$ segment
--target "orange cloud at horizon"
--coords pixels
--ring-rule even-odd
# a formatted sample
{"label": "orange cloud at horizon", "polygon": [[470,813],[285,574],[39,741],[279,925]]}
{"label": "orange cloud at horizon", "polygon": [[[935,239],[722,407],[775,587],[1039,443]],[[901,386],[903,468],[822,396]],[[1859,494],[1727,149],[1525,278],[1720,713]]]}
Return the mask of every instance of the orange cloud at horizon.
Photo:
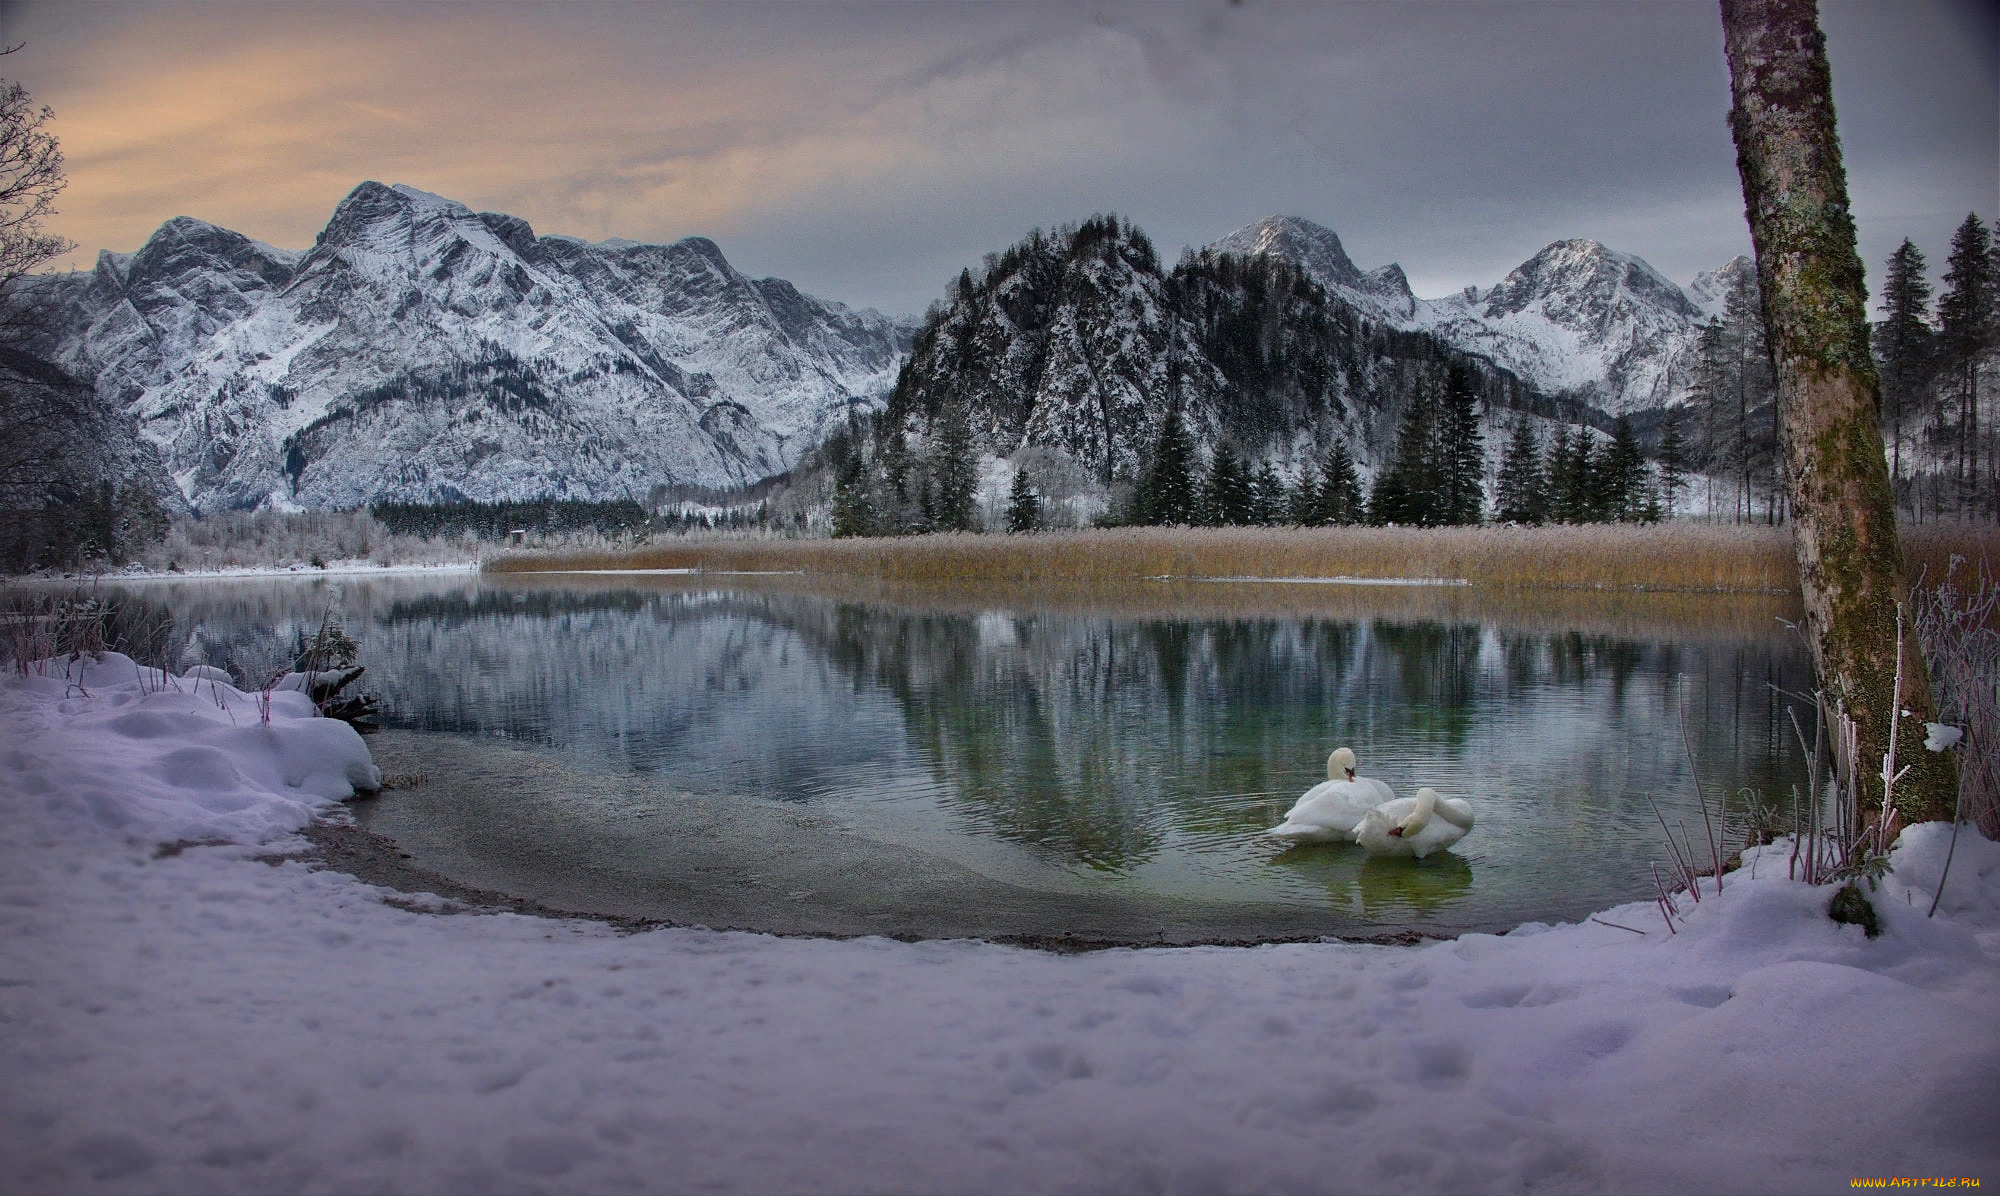
{"label": "orange cloud at horizon", "polygon": [[970,146],[936,144],[946,112],[956,135],[985,123],[991,136],[1014,137],[992,114],[1009,107],[1031,123],[1040,104],[1018,81],[970,68],[902,86],[858,50],[779,38],[753,59],[704,58],[676,36],[683,10],[649,6],[620,13],[640,20],[569,23],[559,11],[480,7],[396,9],[206,5],[125,9],[109,28],[73,20],[9,34],[32,45],[14,73],[57,112],[52,126],[67,156],[69,185],[48,228],[78,243],[63,265],[89,267],[99,249],[132,250],[169,217],[191,215],[289,249],[308,246],[340,198],[364,179],[407,183],[466,203],[524,216],[541,232],[667,240],[696,232],[724,238],[746,215],[820,189],[904,185],[916,163],[939,154],[958,171]]}

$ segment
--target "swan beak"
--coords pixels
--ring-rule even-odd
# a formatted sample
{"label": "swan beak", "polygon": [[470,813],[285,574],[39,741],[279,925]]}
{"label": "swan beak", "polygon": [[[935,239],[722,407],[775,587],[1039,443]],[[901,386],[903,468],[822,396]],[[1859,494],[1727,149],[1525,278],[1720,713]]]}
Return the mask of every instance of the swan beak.
{"label": "swan beak", "polygon": [[1401,837],[1404,833],[1404,828],[1400,825],[1391,828],[1387,833],[1392,837]]}

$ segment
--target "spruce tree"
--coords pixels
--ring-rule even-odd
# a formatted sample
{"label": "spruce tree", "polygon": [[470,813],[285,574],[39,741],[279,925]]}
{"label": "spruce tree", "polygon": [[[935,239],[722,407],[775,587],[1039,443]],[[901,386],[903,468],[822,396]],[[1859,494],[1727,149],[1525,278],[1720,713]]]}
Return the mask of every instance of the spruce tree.
{"label": "spruce tree", "polygon": [[1889,258],[1883,290],[1884,322],[1873,342],[1880,364],[1884,436],[1889,445],[1892,487],[1902,490],[1902,450],[1905,420],[1921,423],[1923,388],[1928,379],[1933,335],[1927,318],[1932,294],[1927,278],[1927,264],[1921,251],[1907,238]]}
{"label": "spruce tree", "polygon": [[1233,526],[1248,523],[1250,515],[1250,487],[1246,469],[1238,460],[1227,443],[1218,445],[1212,458],[1202,498],[1202,522],[1211,526]]}
{"label": "spruce tree", "polygon": [[1679,495],[1685,486],[1689,465],[1689,448],[1684,428],[1686,409],[1682,407],[1669,408],[1665,417],[1659,454],[1659,498],[1662,511],[1653,518],[1672,518],[1677,506]]}
{"label": "spruce tree", "polygon": [[1636,521],[1641,518],[1644,476],[1644,456],[1627,417],[1622,415],[1615,421],[1612,440],[1604,455],[1599,472],[1597,507],[1598,517],[1614,521]]}
{"label": "spruce tree", "polygon": [[1953,235],[1944,288],[1938,303],[1939,338],[1956,399],[1957,476],[1962,503],[1973,499],[1979,479],[1977,359],[1991,332],[1994,304],[1990,234],[1976,214],[1969,214]]}
{"label": "spruce tree", "polygon": [[1548,446],[1546,476],[1546,501],[1547,519],[1561,523],[1576,523],[1577,494],[1576,461],[1571,430],[1568,425],[1558,424]]}
{"label": "spruce tree", "polygon": [[1699,333],[1694,383],[1689,396],[1689,404],[1698,419],[1691,461],[1702,466],[1706,478],[1705,511],[1713,519],[1715,501],[1714,476],[1727,467],[1729,442],[1725,432],[1725,330],[1720,319],[1712,317]]}
{"label": "spruce tree", "polygon": [[1479,426],[1478,377],[1464,364],[1454,364],[1447,375],[1438,420],[1437,501],[1439,522],[1453,525],[1478,524],[1483,520],[1485,452]]}
{"label": "spruce tree", "polygon": [[1169,405],[1148,471],[1139,487],[1137,507],[1140,522],[1157,526],[1193,525],[1199,521],[1199,497],[1196,486],[1194,448],[1182,421],[1179,406]]}
{"label": "spruce tree", "polygon": [[1380,525],[1389,524],[1431,526],[1444,522],[1445,509],[1434,462],[1440,457],[1436,414],[1430,394],[1422,393],[1412,396],[1403,418],[1391,459],[1378,474],[1369,505],[1369,522]]}
{"label": "spruce tree", "polygon": [[1007,513],[1007,530],[1011,533],[1025,533],[1037,530],[1041,523],[1042,513],[1040,500],[1032,485],[1026,470],[1017,468],[1012,485]]}
{"label": "spruce tree", "polygon": [[1724,320],[1728,396],[1732,408],[1729,427],[1733,442],[1731,457],[1738,481],[1737,520],[1741,522],[1752,518],[1754,478],[1768,466],[1775,484],[1777,468],[1775,431],[1769,444],[1759,438],[1752,415],[1767,403],[1775,404],[1775,385],[1770,372],[1770,353],[1755,279],[1747,274],[1738,274],[1726,296]]}
{"label": "spruce tree", "polygon": [[939,531],[976,531],[976,502],[978,487],[978,466],[970,424],[963,407],[955,402],[948,402],[940,413],[934,447],[930,513],[932,526]]}
{"label": "spruce tree", "polygon": [[1302,468],[1295,485],[1288,493],[1286,518],[1290,524],[1302,527],[1320,526],[1324,521],[1321,517],[1319,508],[1321,484],[1319,475],[1313,466],[1309,463]]}
{"label": "spruce tree", "polygon": [[1284,522],[1286,514],[1286,489],[1272,462],[1266,461],[1257,468],[1249,483],[1250,502],[1247,522],[1260,526],[1274,526]]}
{"label": "spruce tree", "polygon": [[1322,473],[1317,508],[1317,522],[1322,525],[1351,525],[1362,521],[1365,513],[1358,473],[1344,441],[1337,441],[1328,453]]}
{"label": "spruce tree", "polygon": [[1530,426],[1527,415],[1516,419],[1500,468],[1496,501],[1496,520],[1525,525],[1538,525],[1545,521],[1548,507],[1546,480],[1539,440]]}
{"label": "spruce tree", "polygon": [[873,534],[875,529],[870,488],[864,465],[859,451],[853,451],[842,463],[837,473],[832,512],[832,535],[836,538],[858,537]]}

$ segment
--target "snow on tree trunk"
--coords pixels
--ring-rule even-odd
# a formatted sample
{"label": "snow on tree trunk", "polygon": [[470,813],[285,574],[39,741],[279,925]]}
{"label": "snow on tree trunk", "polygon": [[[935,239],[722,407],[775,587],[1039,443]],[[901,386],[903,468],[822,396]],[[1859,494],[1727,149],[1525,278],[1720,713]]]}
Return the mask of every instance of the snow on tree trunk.
{"label": "snow on tree trunk", "polygon": [[[1721,0],[1733,103],[1731,119],[1776,377],[1804,605],[1816,670],[1826,695],[1841,702],[1856,724],[1864,808],[1881,809],[1880,763],[1889,740],[1897,662],[1897,609],[1910,607],[1879,425],[1879,384],[1869,353],[1863,266],[1858,258],[1833,110],[1829,70],[1814,0]],[[1904,639],[1901,707],[1911,712],[1898,731],[1899,764],[1911,767],[1893,791],[1904,822],[1951,817],[1957,780],[1948,755],[1923,750],[1923,721],[1935,718],[1923,657],[1914,633]]]}

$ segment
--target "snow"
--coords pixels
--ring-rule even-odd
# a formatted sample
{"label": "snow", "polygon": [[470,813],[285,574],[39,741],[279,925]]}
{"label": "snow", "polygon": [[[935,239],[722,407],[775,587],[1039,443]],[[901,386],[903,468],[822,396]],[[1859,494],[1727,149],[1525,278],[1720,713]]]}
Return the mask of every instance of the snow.
{"label": "snow", "polygon": [[0,1075],[0,1188],[10,1192],[541,1191],[1827,1191],[1855,1177],[1996,1175],[1992,1113],[2000,1082],[1992,993],[2000,976],[2000,845],[1961,833],[1937,918],[1924,917],[1944,862],[1948,827],[1911,828],[1875,901],[1885,928],[1877,940],[1825,916],[1830,891],[1787,880],[1784,851],[1765,849],[1684,913],[1673,936],[1647,903],[1606,911],[1594,920],[1406,948],[1334,943],[1055,955],[970,941],[817,940],[675,928],[639,932],[505,914],[454,917],[298,860],[259,861],[301,846],[292,833],[374,776],[361,739],[282,690],[261,703],[208,675],[168,679],[110,657],[0,679]]}

